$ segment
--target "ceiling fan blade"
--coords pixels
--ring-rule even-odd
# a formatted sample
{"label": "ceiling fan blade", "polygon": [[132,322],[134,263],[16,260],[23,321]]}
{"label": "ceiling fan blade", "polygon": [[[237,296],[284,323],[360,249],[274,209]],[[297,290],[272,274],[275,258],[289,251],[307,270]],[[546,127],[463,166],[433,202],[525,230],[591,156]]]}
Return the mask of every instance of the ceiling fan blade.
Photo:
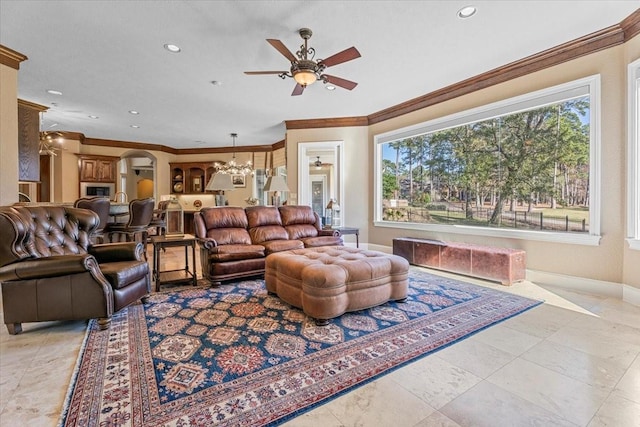
{"label": "ceiling fan blade", "polygon": [[327,82],[346,89],[351,90],[355,88],[358,84],[358,83],[344,79],[335,76],[327,75],[323,75],[321,78]]}
{"label": "ceiling fan blade", "polygon": [[352,60],[360,57],[361,55],[355,47],[350,48],[346,49],[321,61],[326,67],[332,66]]}
{"label": "ceiling fan blade", "polygon": [[293,54],[280,40],[274,39],[267,39],[268,44],[269,43],[284,56],[292,62],[296,62],[298,60],[297,59]]}
{"label": "ceiling fan blade", "polygon": [[302,94],[305,88],[306,87],[299,84],[296,84],[296,85],[291,95],[292,96],[297,96]]}
{"label": "ceiling fan blade", "polygon": [[248,75],[254,75],[279,74],[286,73],[289,71],[245,71],[244,73]]}

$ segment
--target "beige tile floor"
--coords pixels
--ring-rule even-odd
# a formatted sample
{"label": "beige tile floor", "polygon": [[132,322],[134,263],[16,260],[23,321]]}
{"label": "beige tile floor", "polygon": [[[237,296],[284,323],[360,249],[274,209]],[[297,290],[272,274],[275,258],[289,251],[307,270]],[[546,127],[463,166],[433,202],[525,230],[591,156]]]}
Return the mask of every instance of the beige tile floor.
{"label": "beige tile floor", "polygon": [[[589,426],[640,427],[640,308],[615,299],[589,295],[522,282],[507,288],[487,282],[447,275],[516,294],[546,300],[544,304],[393,372],[290,421],[285,426],[394,426]],[[4,325],[0,325],[0,426],[55,426],[59,417],[67,389],[84,335],[86,321],[70,322],[46,322],[25,324],[22,335],[9,336]],[[169,248],[163,258],[169,268],[178,268],[183,260],[181,248]]]}

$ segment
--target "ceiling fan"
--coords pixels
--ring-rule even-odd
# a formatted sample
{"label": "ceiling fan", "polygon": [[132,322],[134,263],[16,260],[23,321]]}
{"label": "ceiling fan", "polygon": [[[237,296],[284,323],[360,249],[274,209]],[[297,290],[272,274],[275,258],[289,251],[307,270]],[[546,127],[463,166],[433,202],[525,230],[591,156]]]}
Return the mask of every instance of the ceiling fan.
{"label": "ceiling fan", "polygon": [[314,60],[315,54],[314,48],[308,46],[308,41],[312,35],[312,31],[307,28],[300,28],[299,33],[304,42],[295,56],[280,40],[274,39],[266,39],[270,44],[291,62],[291,66],[289,71],[246,71],[245,74],[250,75],[276,74],[281,78],[291,77],[296,81],[296,85],[291,95],[294,96],[301,95],[306,87],[316,81],[321,81],[325,84],[329,83],[346,89],[351,90],[358,86],[356,82],[351,81],[335,76],[324,74],[324,70],[329,67],[355,59],[361,56],[358,50],[354,47],[349,48],[342,51],[325,59]]}

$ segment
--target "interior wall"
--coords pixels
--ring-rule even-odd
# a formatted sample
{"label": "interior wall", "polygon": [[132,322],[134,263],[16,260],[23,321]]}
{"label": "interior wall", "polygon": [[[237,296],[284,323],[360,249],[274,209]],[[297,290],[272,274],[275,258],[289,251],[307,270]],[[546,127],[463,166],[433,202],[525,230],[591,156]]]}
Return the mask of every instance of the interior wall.
{"label": "interior wall", "polygon": [[0,205],[9,205],[18,201],[18,111],[17,95],[18,79],[18,70],[0,63],[0,86],[2,89],[0,92],[0,162],[2,166],[0,169]]}

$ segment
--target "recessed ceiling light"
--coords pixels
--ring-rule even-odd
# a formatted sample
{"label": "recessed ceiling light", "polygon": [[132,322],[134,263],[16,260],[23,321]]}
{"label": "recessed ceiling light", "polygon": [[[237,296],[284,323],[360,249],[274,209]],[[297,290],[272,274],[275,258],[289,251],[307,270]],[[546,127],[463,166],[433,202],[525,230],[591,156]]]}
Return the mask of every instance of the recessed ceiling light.
{"label": "recessed ceiling light", "polygon": [[137,115],[140,113],[138,111],[134,110],[130,110],[128,111],[130,114]]}
{"label": "recessed ceiling light", "polygon": [[130,127],[137,129],[141,126],[135,125],[131,125]]}
{"label": "recessed ceiling light", "polygon": [[170,52],[175,53],[177,53],[181,51],[181,48],[176,45],[172,44],[164,44],[164,48]]}
{"label": "recessed ceiling light", "polygon": [[471,6],[466,6],[462,8],[457,12],[457,16],[462,19],[468,18],[474,15],[477,11],[476,7],[469,5]]}
{"label": "recessed ceiling light", "polygon": [[57,90],[47,90],[46,92],[53,95],[62,95],[62,92]]}
{"label": "recessed ceiling light", "polygon": [[327,90],[332,91],[336,89],[337,88],[333,85],[327,85],[325,86]]}
{"label": "recessed ceiling light", "polygon": [[93,115],[89,115],[88,117],[92,119],[97,119],[100,117]]}
{"label": "recessed ceiling light", "polygon": [[212,83],[211,84],[215,86],[221,86],[223,83],[220,81],[214,80],[210,82]]}

